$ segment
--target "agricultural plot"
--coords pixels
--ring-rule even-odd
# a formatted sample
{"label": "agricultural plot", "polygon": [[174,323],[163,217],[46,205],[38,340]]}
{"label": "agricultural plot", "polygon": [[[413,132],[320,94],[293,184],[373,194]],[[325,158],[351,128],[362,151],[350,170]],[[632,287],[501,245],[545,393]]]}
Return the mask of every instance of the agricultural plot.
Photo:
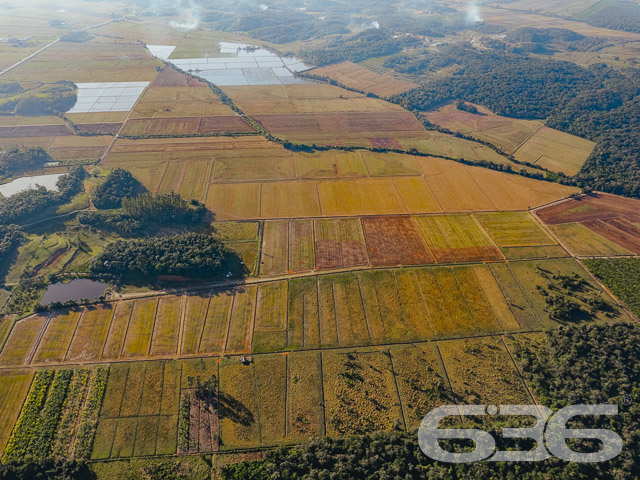
{"label": "agricultural plot", "polygon": [[361,222],[357,219],[319,219],[314,221],[316,264],[317,269],[338,268],[367,264],[367,251]]}
{"label": "agricultural plot", "polygon": [[41,460],[54,454],[71,458],[88,459],[93,445],[100,410],[109,372],[108,368],[97,367],[89,369],[63,370],[41,370],[36,373],[18,419],[4,450],[3,461],[19,460],[27,454]]}
{"label": "agricultural plot", "polygon": [[403,346],[394,346],[389,349],[394,374],[400,396],[407,431],[412,431],[418,428],[424,416],[436,407],[452,403],[453,399],[440,356],[434,343]]}
{"label": "agricultural plot", "polygon": [[287,317],[288,299],[288,284],[285,280],[280,282],[261,284],[258,289],[255,325],[253,335],[252,351],[257,353],[264,352],[281,351],[287,348],[288,333],[287,330],[288,321]]}
{"label": "agricultural plot", "polygon": [[126,82],[147,82],[153,80],[156,74],[156,66],[161,65],[158,61],[150,57],[141,44],[123,44],[88,42],[84,43],[64,42],[59,42],[28,61],[20,65],[3,76],[9,79],[19,81],[29,81],[36,77],[42,81],[53,82],[61,80],[68,80],[78,83]]}
{"label": "agricultural plot", "polygon": [[123,348],[122,353],[122,357],[141,357],[149,354],[154,327],[156,319],[156,311],[158,303],[158,298],[150,298],[134,301],[133,310],[129,321]]}
{"label": "agricultural plot", "polygon": [[288,271],[296,273],[313,270],[315,266],[316,256],[314,245],[314,223],[310,220],[291,220],[289,223],[288,233],[289,239],[289,248]]}
{"label": "agricultural plot", "polygon": [[255,131],[239,116],[227,115],[229,116],[222,116],[184,117],[176,118],[141,118],[128,120],[120,131],[120,135],[127,136],[172,136],[219,134],[250,133]]}
{"label": "agricultural plot", "polygon": [[416,224],[408,217],[364,217],[362,221],[368,248],[369,257],[372,265],[377,266],[388,266],[401,264],[408,265],[434,263],[432,252],[428,251]]}
{"label": "agricultural plot", "polygon": [[287,336],[288,334],[287,344],[288,348],[296,350],[314,348],[318,348],[320,344],[318,290],[317,278],[313,277],[304,277],[306,278],[293,279],[289,282],[288,315]]}
{"label": "agricultural plot", "polygon": [[295,441],[308,438],[312,436],[323,435],[325,431],[325,424],[323,403],[322,366],[321,352],[300,352],[290,354],[287,358],[287,381],[286,426],[287,438]]}
{"label": "agricultural plot", "polygon": [[183,311],[183,303],[184,299],[176,296],[168,296],[160,298],[158,305],[150,351],[150,355],[154,356],[173,355],[177,353],[178,349],[178,339]]}
{"label": "agricultural plot", "polygon": [[413,83],[397,79],[390,74],[378,74],[366,68],[351,62],[343,62],[329,66],[314,69],[308,72],[313,75],[327,78],[339,83],[349,88],[372,93],[383,97],[387,97],[407,91],[417,87],[418,85]]}
{"label": "agricultural plot", "polygon": [[367,432],[389,430],[399,426],[404,429],[404,421],[388,352],[372,351],[334,352],[322,352],[322,364],[326,411],[326,422],[327,434],[331,436],[344,436],[352,434],[362,434]]}
{"label": "agricultural plot", "polygon": [[83,311],[75,332],[66,357],[66,361],[77,362],[82,361],[97,360],[102,357],[103,348],[110,330],[112,318],[115,312],[115,305],[108,304],[101,308],[92,308],[90,307]]}
{"label": "agricultural plot", "polygon": [[499,247],[523,247],[557,245],[557,242],[550,237],[535,221],[527,212],[500,212],[496,213],[478,213],[474,215]]}
{"label": "agricultural plot", "polygon": [[136,456],[172,454],[176,452],[177,438],[178,405],[180,394],[180,386],[181,364],[172,362],[135,362],[123,364],[113,364],[107,385],[91,458],[96,459],[118,458]]}
{"label": "agricultural plot", "polygon": [[[510,262],[508,266],[542,325],[547,328],[553,328],[561,324],[581,322],[608,322],[620,320],[625,321],[628,317],[613,301],[573,259],[560,259],[523,262]],[[557,295],[564,297],[569,304],[567,310],[554,308]]]}
{"label": "agricultural plot", "polygon": [[[155,118],[153,119],[168,118],[219,116],[231,116],[235,114],[231,108],[221,103],[219,99],[210,88],[203,84],[191,86],[184,85],[178,86],[161,85],[165,83],[192,83],[190,77],[174,72],[177,77],[175,82],[166,75],[161,72],[152,83],[150,87],[146,89],[139,99],[131,113],[131,119]],[[188,80],[180,82],[182,77]]]}
{"label": "agricultural plot", "polygon": [[501,337],[486,337],[477,339],[452,340],[437,342],[456,399],[460,404],[511,405],[531,404],[532,399]]}
{"label": "agricultural plot", "polygon": [[0,452],[4,452],[7,443],[14,425],[20,413],[25,398],[30,388],[32,377],[32,372],[3,372],[0,378],[0,404],[4,406],[0,412]]}
{"label": "agricultural plot", "polygon": [[34,363],[41,363],[60,362],[65,358],[81,314],[79,310],[71,310],[53,316],[48,323],[47,328],[39,344],[33,360]]}
{"label": "agricultural plot", "polygon": [[640,254],[640,235],[638,207],[640,203],[636,200],[605,194],[593,194],[595,195],[577,197],[562,203],[538,210],[536,214],[574,254],[584,256],[607,256]]}
{"label": "agricultural plot", "polygon": [[231,313],[234,306],[234,297],[233,292],[229,293],[223,292],[215,292],[211,298],[206,315],[203,329],[200,336],[198,353],[216,353],[225,351],[229,340]]}
{"label": "agricultural plot", "polygon": [[430,251],[439,263],[474,261],[480,261],[503,260],[502,256],[497,248],[475,220],[473,216],[467,215],[446,215],[442,216],[429,216],[415,217],[415,221]]}
{"label": "agricultural plot", "polygon": [[512,154],[516,160],[538,165],[553,171],[561,171],[570,175],[576,174],[595,146],[591,141],[546,127],[539,121],[513,119],[496,115],[481,107],[477,107],[478,114],[459,110],[451,103],[432,111],[424,112],[424,116],[431,122],[453,131],[459,132],[490,143],[498,147],[508,154]]}

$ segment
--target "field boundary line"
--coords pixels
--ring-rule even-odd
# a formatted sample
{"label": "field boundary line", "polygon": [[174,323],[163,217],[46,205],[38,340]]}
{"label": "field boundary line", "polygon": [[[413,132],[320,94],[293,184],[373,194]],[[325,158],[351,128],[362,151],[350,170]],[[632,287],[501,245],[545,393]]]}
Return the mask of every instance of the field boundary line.
{"label": "field boundary line", "polygon": [[[268,355],[302,352],[317,352],[380,348],[392,346],[403,346],[461,340],[490,338],[505,334],[496,332],[473,335],[450,336],[452,337],[371,344],[362,344],[346,346],[335,346],[293,350],[282,350],[259,353],[246,352],[242,353],[206,353],[181,356],[177,361],[217,358],[250,356],[254,357]],[[0,371],[29,370],[44,368],[95,366],[138,363],[168,361],[174,360],[173,356],[158,356],[156,357],[144,357],[126,358],[108,361],[91,361],[71,363],[54,363],[23,365],[0,366]],[[539,328],[505,333],[511,335],[518,335],[538,333],[543,333],[554,328]]]}
{"label": "field boundary line", "polygon": [[83,317],[88,313],[88,309],[82,309],[79,316],[77,321],[71,338],[69,344],[63,357],[63,360],[67,360],[66,359],[69,354],[72,345],[78,330],[78,328]]}
{"label": "field boundary line", "polygon": [[360,282],[360,276],[354,273],[354,276],[358,285],[358,290],[360,297],[362,308],[363,315],[367,329],[368,335],[370,340],[372,341],[374,340],[368,318],[366,313],[366,309],[364,299]]}
{"label": "field boundary line", "polygon": [[130,314],[128,318],[127,325],[127,327],[125,331],[125,335],[123,337],[121,349],[120,353],[118,357],[119,358],[123,357],[124,353],[124,350],[126,343],[127,336],[129,331],[133,314],[135,307],[135,299],[132,303]]}
{"label": "field boundary line", "polygon": [[285,384],[284,407],[284,437],[286,438],[288,434],[288,429],[289,417],[288,413],[289,407],[288,408],[289,390],[289,355],[284,354],[285,362]]}
{"label": "field boundary line", "polygon": [[[202,326],[197,345],[196,350],[199,353],[201,350],[201,344],[204,336],[204,332],[206,327],[207,322],[211,303],[213,297],[209,296],[208,299],[207,306],[205,310],[205,315],[202,324]],[[183,336],[183,340],[184,342],[184,338]],[[181,356],[183,355],[181,352]]]}
{"label": "field boundary line", "polygon": [[35,52],[31,54],[14,64],[1,71],[0,72],[0,76],[7,73],[15,68],[31,59],[36,56],[43,51],[47,49],[57,43],[60,42],[60,38],[57,39],[41,48]]}
{"label": "field boundary line", "polygon": [[155,336],[156,331],[157,319],[159,308],[160,297],[156,300],[156,305],[155,309],[154,314],[153,324],[151,332],[149,346],[147,354],[149,356],[151,356],[152,346],[153,348]]}
{"label": "field boundary line", "polygon": [[320,371],[320,383],[322,402],[321,401],[323,420],[323,436],[327,435],[326,421],[327,423],[326,414],[326,401],[324,383],[325,376],[323,366],[323,351],[317,352]]}
{"label": "field boundary line", "polygon": [[[496,277],[495,274],[489,265],[486,266],[498,287],[505,302],[514,319],[520,328],[522,328],[522,326],[518,320],[517,316],[516,316],[511,302],[506,295],[502,285],[500,283]],[[508,334],[507,330],[503,328],[505,334]],[[510,275],[512,273],[509,271]]]}
{"label": "field boundary line", "polygon": [[[508,155],[515,156],[516,152],[521,148],[530,140],[543,128],[544,124],[540,123],[538,126],[532,134],[530,135],[517,146],[515,150]],[[537,161],[533,163],[535,165],[537,162],[543,155],[541,155],[541,157],[536,160]],[[498,127],[493,127],[496,128],[500,128]]]}
{"label": "field boundary line", "polygon": [[99,358],[102,359],[104,355],[104,350],[106,347],[107,342],[111,333],[111,330],[113,326],[113,320],[115,316],[116,311],[119,304],[117,303],[112,306],[111,311],[112,309],[111,315],[109,318],[109,326],[108,326],[104,341],[103,340],[102,347],[98,355]]}
{"label": "field boundary line", "polygon": [[514,357],[507,343],[504,338],[504,335],[500,335],[500,338],[505,347],[506,350],[523,382],[524,385],[532,400],[536,405],[541,415],[543,414],[541,407],[537,399],[534,395],[532,390],[529,385],[524,375]]}
{"label": "field boundary line", "polygon": [[49,326],[51,321],[54,316],[54,312],[51,312],[47,317],[41,330],[26,360],[25,361],[25,365],[29,365],[32,364],[34,358],[39,348],[43,338]]}
{"label": "field boundary line", "polygon": [[256,288],[255,298],[253,307],[253,311],[251,317],[251,322],[249,326],[249,330],[245,337],[245,342],[247,335],[251,337],[250,340],[250,348],[252,353],[254,349],[253,341],[254,343],[254,337],[258,307],[260,288],[258,285]]}
{"label": "field boundary line", "polygon": [[509,263],[506,264],[507,269],[512,277],[513,277],[514,281],[521,293],[532,313],[534,317],[542,329],[546,329],[542,319],[538,315],[534,308],[532,303],[522,286],[520,281],[509,266]]}
{"label": "field boundary line", "polygon": [[437,337],[436,331],[433,325],[432,320],[433,316],[428,303],[422,287],[422,283],[419,278],[417,278],[416,272],[410,272],[418,288],[422,302],[421,303],[425,310],[427,319],[427,323],[430,329],[434,339]]}
{"label": "field boundary line", "polygon": [[[458,396],[455,392],[452,384],[444,361],[441,353],[438,340],[433,342],[437,356],[441,366],[444,376],[444,378],[449,388],[449,390],[452,396],[452,400],[456,403],[456,409],[460,403]],[[462,426],[463,423],[462,416],[458,408],[458,418]]]}
{"label": "field boundary line", "polygon": [[[399,408],[405,432],[408,431],[406,416],[404,410],[404,403],[400,394],[398,384],[397,377],[394,366],[393,361],[393,356],[390,349],[387,347],[386,351],[390,366],[391,370],[390,371],[393,379],[397,397],[398,401]],[[384,355],[384,352],[381,353]]]}
{"label": "field boundary line", "polygon": [[183,293],[181,300],[180,315],[180,321],[178,335],[176,353],[178,358],[182,353],[182,345],[184,337],[184,333],[186,312],[187,306],[186,293]]}

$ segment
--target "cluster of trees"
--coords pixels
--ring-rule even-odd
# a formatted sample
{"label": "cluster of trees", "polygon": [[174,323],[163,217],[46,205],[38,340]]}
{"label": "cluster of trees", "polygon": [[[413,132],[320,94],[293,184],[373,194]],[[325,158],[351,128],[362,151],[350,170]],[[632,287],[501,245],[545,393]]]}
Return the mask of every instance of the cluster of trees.
{"label": "cluster of trees", "polygon": [[4,463],[0,464],[0,480],[32,480],[36,479],[49,480],[92,480],[96,478],[93,473],[85,462],[75,460],[59,459],[47,459],[35,461],[29,457],[19,461]]}
{"label": "cluster of trees", "polygon": [[640,33],[640,5],[631,1],[617,0],[613,1],[609,0],[602,0],[572,17],[573,20],[582,21],[594,26],[627,31]]}
{"label": "cluster of trees", "polygon": [[32,147],[28,148],[20,147],[14,147],[0,152],[0,176],[10,177],[16,174],[23,173],[41,168],[47,163],[51,161],[49,154],[42,147]]}
{"label": "cluster of trees", "polygon": [[39,185],[37,188],[23,191],[4,199],[0,199],[0,225],[20,224],[27,223],[39,214],[51,207],[66,203],[84,190],[84,186],[85,170],[81,167],[74,167],[69,173],[59,178],[57,183],[58,191],[51,191]]}
{"label": "cluster of trees", "polygon": [[76,31],[74,32],[70,32],[62,36],[59,40],[66,42],[76,42],[81,43],[86,42],[95,36],[85,31]]}
{"label": "cluster of trees", "polygon": [[117,211],[90,211],[80,212],[77,218],[80,224],[100,229],[114,231],[124,236],[137,236],[149,232],[151,228],[157,225],[163,226],[174,225],[196,225],[200,223],[206,211],[205,206],[195,200],[189,202],[182,199],[179,194],[155,195],[146,192],[134,197],[126,197],[121,200],[122,208]]}
{"label": "cluster of trees", "polygon": [[[640,405],[637,401],[630,405],[623,403],[623,395],[637,396],[640,392],[640,350],[636,348],[640,337],[640,328],[634,325],[613,324],[563,328],[548,331],[543,346],[534,348],[516,342],[515,355],[540,404],[556,409],[571,405],[619,403],[622,412],[617,416],[593,420],[586,417],[576,419],[573,428],[608,428],[622,436],[625,444],[622,454],[613,460],[600,463],[568,463],[554,457],[545,461],[512,463],[479,462],[468,464],[444,464],[432,461],[420,451],[416,433],[387,432],[341,439],[316,439],[307,445],[291,448],[282,448],[268,453],[265,461],[230,465],[222,469],[222,478],[226,480],[257,480],[330,479],[334,480],[369,479],[441,479],[474,480],[480,478],[531,479],[561,478],[571,480],[594,478],[613,480],[636,478],[640,475],[640,450],[638,446],[640,435]],[[532,442],[502,440],[501,428],[496,426],[493,432],[500,448],[532,449]],[[594,451],[593,445],[587,441],[579,441],[571,444],[578,451]],[[459,452],[462,445],[454,447]]]}
{"label": "cluster of trees", "polygon": [[7,81],[5,82],[0,82],[0,95],[11,95],[19,93],[23,91],[23,90],[19,83],[15,81]]}
{"label": "cluster of trees", "polygon": [[424,110],[448,100],[465,100],[480,104],[498,114],[517,118],[544,119],[550,127],[592,140],[598,144],[576,178],[580,185],[613,193],[640,197],[640,71],[634,69],[622,70],[596,64],[584,69],[572,63],[516,54],[503,49],[480,52],[470,47],[450,47],[428,57],[411,60],[404,56],[396,56],[387,62],[398,70],[410,70],[422,74],[452,65],[458,66],[450,77],[434,77],[425,86],[393,97],[394,101],[411,110]]}
{"label": "cluster of trees", "polygon": [[594,37],[587,37],[571,30],[562,28],[550,28],[542,29],[530,27],[524,27],[512,31],[507,34],[505,38],[508,42],[519,43],[525,45],[533,45],[532,49],[533,53],[553,53],[546,47],[550,45],[557,45],[565,49],[572,51],[588,51],[592,49],[599,49],[609,44],[605,39]]}
{"label": "cluster of trees", "polygon": [[136,178],[129,172],[123,169],[117,168],[110,172],[105,181],[93,190],[92,195],[93,204],[100,209],[113,209],[122,207],[122,199],[136,196],[145,189]]}
{"label": "cluster of trees", "polygon": [[618,258],[616,259],[585,259],[584,262],[589,269],[619,298],[637,315],[640,316],[640,258]]}
{"label": "cluster of trees", "polygon": [[343,61],[359,62],[369,58],[394,54],[411,45],[415,45],[418,41],[411,37],[394,38],[388,30],[372,28],[350,37],[337,39],[332,41],[326,46],[321,48],[300,50],[299,55],[305,61],[314,65],[320,66]]}
{"label": "cluster of trees", "polygon": [[100,273],[107,273],[129,277],[152,277],[164,275],[189,277],[190,278],[210,278],[222,277],[230,253],[222,242],[209,235],[190,233],[140,240],[120,240],[107,245],[102,253],[92,260],[90,267],[93,272]]}
{"label": "cluster of trees", "polygon": [[5,98],[0,99],[0,112],[5,113],[28,116],[49,115],[67,111],[77,102],[77,87],[72,82],[64,81],[59,81],[55,83],[42,85],[25,91],[21,89],[13,95]]}
{"label": "cluster of trees", "polygon": [[0,267],[9,256],[20,244],[24,238],[22,230],[16,225],[0,225]]}

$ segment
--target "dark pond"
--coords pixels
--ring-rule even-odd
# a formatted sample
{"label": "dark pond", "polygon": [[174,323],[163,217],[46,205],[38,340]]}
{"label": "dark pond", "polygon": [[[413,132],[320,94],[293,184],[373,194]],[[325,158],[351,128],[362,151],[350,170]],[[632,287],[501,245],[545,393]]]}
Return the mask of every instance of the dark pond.
{"label": "dark pond", "polygon": [[76,301],[83,299],[93,300],[103,295],[108,285],[106,283],[85,279],[76,279],[68,283],[57,283],[49,286],[40,300],[40,304],[45,305],[55,302],[66,302],[71,300]]}

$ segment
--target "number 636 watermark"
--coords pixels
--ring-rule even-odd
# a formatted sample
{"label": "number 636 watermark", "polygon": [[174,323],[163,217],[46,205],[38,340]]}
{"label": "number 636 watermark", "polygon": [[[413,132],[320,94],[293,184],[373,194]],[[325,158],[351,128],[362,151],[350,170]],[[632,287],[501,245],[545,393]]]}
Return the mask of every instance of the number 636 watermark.
{"label": "number 636 watermark", "polygon": [[[440,406],[433,410],[423,419],[418,432],[419,445],[422,451],[431,458],[438,461],[452,463],[469,463],[484,460],[498,462],[524,462],[542,461],[553,456],[570,462],[589,463],[602,462],[615,458],[623,449],[623,439],[613,431],[605,429],[577,429],[567,428],[567,422],[575,417],[601,415],[613,416],[618,414],[618,405],[577,405],[565,407],[554,414],[550,408],[534,405],[500,405],[498,414],[508,416],[526,416],[535,417],[537,421],[534,426],[523,428],[502,428],[502,437],[513,439],[533,439],[536,443],[536,449],[528,451],[496,451],[496,440],[490,433],[477,429],[446,429],[437,427],[446,417],[494,415],[498,413],[498,407],[481,405]],[[589,453],[578,453],[567,446],[566,439],[582,439],[599,440],[602,444],[600,451]],[[442,439],[472,440],[475,444],[474,451],[457,453],[448,451],[442,448],[438,441]]]}

